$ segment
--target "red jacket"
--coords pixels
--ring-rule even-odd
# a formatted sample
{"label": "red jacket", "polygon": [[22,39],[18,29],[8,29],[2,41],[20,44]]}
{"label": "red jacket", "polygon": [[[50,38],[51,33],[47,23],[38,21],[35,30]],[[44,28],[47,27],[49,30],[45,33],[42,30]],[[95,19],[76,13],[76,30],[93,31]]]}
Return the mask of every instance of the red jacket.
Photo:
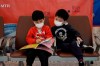
{"label": "red jacket", "polygon": [[41,30],[41,34],[39,33],[38,32],[37,28],[35,26],[31,28],[30,29],[28,32],[27,37],[26,35],[26,40],[28,44],[35,44],[36,42],[37,35],[38,36],[40,36],[44,38],[45,39],[52,37],[51,28],[50,30],[49,26],[44,25]]}

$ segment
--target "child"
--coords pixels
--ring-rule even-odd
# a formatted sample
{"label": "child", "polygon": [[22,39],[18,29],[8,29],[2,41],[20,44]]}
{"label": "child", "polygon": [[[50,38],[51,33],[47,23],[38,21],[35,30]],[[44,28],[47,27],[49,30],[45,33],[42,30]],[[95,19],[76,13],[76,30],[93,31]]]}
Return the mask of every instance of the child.
{"label": "child", "polygon": [[77,58],[79,62],[79,66],[84,66],[83,57],[82,51],[81,50],[77,45],[76,41],[81,42],[82,42],[82,38],[81,40],[80,35],[76,30],[74,30],[71,26],[67,21],[67,20],[69,16],[69,14],[65,11],[67,10],[61,9],[57,11],[55,15],[55,20],[54,21],[55,27],[54,25],[51,29],[53,35],[56,39],[57,49],[61,49],[61,51],[66,52],[70,52]]}
{"label": "child", "polygon": [[[45,21],[44,15],[42,11],[37,10],[33,12],[32,15],[32,17],[33,23],[36,25],[31,28],[30,29],[27,35],[26,40],[28,44],[34,44],[38,43],[38,44],[42,41],[49,38],[52,38],[52,34],[50,29],[49,26],[44,25],[44,19]],[[27,66],[32,66],[32,65],[34,61],[35,57],[39,57],[41,64],[41,66],[48,66],[48,59],[51,54],[48,52],[43,50],[37,49],[26,49],[26,53],[27,59],[26,58]]]}

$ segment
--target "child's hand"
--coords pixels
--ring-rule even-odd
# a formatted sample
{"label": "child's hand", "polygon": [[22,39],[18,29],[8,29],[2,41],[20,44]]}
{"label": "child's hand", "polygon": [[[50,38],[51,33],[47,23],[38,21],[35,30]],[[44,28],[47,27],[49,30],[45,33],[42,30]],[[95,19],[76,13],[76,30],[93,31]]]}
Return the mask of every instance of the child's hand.
{"label": "child's hand", "polygon": [[40,36],[36,36],[37,40],[38,39],[44,40],[44,38]]}
{"label": "child's hand", "polygon": [[44,40],[44,38],[43,37],[39,37],[39,39]]}
{"label": "child's hand", "polygon": [[36,39],[36,43],[39,43],[43,40],[40,39]]}
{"label": "child's hand", "polygon": [[81,43],[83,40],[79,37],[76,38],[79,43]]}

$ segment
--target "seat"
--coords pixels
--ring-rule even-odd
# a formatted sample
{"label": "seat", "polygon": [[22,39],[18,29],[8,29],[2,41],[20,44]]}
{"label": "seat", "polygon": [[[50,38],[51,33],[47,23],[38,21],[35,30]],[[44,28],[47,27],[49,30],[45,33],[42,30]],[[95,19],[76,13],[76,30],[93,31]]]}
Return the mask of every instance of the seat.
{"label": "seat", "polygon": [[1,62],[2,66],[5,66],[4,61],[8,61],[8,56],[7,58],[6,53],[4,47],[5,46],[4,43],[5,38],[4,35],[4,22],[2,17],[0,15],[0,64]]}
{"label": "seat", "polygon": [[[63,57],[73,57],[74,55],[70,53],[66,53],[61,51],[58,51],[57,54],[58,56]],[[83,53],[83,56],[86,57],[98,57],[99,55],[99,53],[95,52],[91,53]]]}

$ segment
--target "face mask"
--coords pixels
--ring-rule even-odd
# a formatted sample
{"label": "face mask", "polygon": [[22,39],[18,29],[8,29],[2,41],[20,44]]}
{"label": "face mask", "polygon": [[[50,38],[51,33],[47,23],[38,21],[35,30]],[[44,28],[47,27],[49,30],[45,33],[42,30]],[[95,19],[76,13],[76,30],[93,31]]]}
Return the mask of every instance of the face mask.
{"label": "face mask", "polygon": [[56,20],[54,20],[54,24],[57,26],[62,26],[63,24],[64,23]]}
{"label": "face mask", "polygon": [[42,28],[44,26],[44,22],[41,23],[37,24],[34,25],[38,28]]}

